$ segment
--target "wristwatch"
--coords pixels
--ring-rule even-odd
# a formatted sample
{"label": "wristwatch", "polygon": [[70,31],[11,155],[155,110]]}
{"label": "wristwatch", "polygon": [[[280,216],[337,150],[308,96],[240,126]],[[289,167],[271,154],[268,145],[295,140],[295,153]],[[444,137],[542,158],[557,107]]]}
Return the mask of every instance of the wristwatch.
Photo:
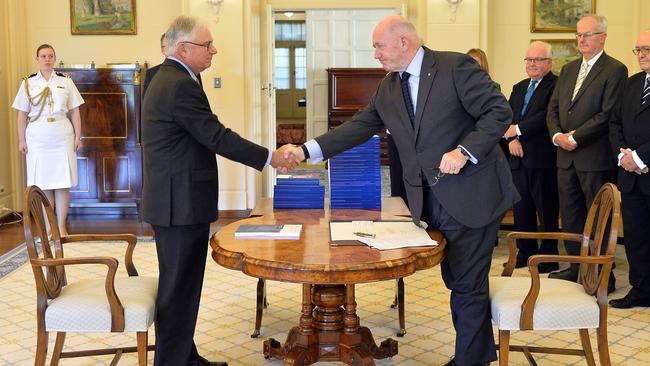
{"label": "wristwatch", "polygon": [[468,158],[469,159],[471,159],[471,157],[469,153],[464,149],[460,147],[459,148],[459,149],[462,155]]}

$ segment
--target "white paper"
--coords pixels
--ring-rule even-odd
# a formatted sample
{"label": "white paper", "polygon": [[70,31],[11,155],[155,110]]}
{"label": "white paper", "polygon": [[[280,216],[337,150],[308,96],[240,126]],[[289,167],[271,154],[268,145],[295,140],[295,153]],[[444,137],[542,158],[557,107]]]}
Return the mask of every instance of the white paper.
{"label": "white paper", "polygon": [[[357,240],[374,248],[382,250],[387,249],[426,246],[438,246],[437,242],[431,239],[425,229],[417,226],[411,221],[352,221],[348,222],[330,222],[330,233],[332,241],[344,241]],[[374,238],[365,236],[365,234],[374,235]]]}
{"label": "white paper", "polygon": [[282,228],[279,232],[268,232],[264,231],[258,232],[235,232],[235,238],[242,239],[290,239],[295,240],[299,239],[302,227],[302,224],[284,224]]}

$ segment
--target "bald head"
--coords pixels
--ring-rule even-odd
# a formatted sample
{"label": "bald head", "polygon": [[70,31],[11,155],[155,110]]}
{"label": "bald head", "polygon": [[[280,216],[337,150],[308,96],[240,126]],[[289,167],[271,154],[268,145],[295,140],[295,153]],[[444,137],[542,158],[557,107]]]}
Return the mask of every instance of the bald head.
{"label": "bald head", "polygon": [[390,71],[404,71],[421,45],[421,43],[414,26],[404,17],[397,15],[391,15],[381,20],[375,28],[373,32],[373,46],[375,49],[375,53],[374,57],[380,61],[385,70]]}
{"label": "bald head", "polygon": [[650,75],[650,29],[649,29],[640,33],[640,34],[635,45],[635,52],[637,55],[637,59],[639,63],[641,69]]}

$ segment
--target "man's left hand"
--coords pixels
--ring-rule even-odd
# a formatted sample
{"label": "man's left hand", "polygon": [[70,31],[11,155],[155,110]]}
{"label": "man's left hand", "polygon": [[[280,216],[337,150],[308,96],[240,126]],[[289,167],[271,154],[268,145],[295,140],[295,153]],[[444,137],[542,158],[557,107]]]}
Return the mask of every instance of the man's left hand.
{"label": "man's left hand", "polygon": [[441,173],[450,174],[458,174],[465,165],[469,159],[468,157],[462,154],[460,147],[453,150],[444,154],[441,160],[439,167]]}
{"label": "man's left hand", "polygon": [[523,158],[524,154],[524,152],[523,147],[521,143],[518,139],[513,139],[515,140],[510,141],[508,145],[510,154],[518,157]]}
{"label": "man's left hand", "polygon": [[515,124],[511,124],[508,128],[503,137],[507,139],[514,137],[518,136],[517,135],[516,125]]}

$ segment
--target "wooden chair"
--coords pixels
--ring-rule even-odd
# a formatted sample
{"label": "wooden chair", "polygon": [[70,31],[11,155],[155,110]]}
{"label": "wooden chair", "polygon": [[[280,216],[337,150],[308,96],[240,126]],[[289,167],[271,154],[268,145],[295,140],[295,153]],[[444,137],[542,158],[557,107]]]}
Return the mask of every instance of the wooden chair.
{"label": "wooden chair", "polygon": [[[613,266],[620,216],[620,193],[614,184],[607,183],[600,189],[589,210],[583,233],[537,233],[512,232],[507,237],[509,248],[509,259],[501,277],[490,277],[490,294],[492,319],[499,330],[499,365],[503,366],[508,364],[509,351],[523,352],[530,365],[536,365],[531,353],[544,353],[585,356],[589,365],[595,365],[588,329],[596,328],[600,364],[610,366],[610,361],[607,337],[607,296],[608,280]],[[516,261],[515,243],[517,239],[552,239],[582,242],[580,256],[556,255],[539,255],[531,256],[528,261],[530,277],[511,277]],[[510,345],[510,331],[552,330],[570,330],[578,329],[583,349],[571,349]],[[558,279],[540,278],[537,265],[546,262],[580,263],[578,283]]]}
{"label": "wooden chair", "polygon": [[[123,352],[138,352],[138,366],[147,366],[147,350],[153,350],[153,346],[148,346],[148,329],[154,320],[157,278],[139,277],[132,260],[137,238],[133,235],[127,234],[99,235],[76,235],[60,236],[55,214],[50,203],[42,191],[36,186],[27,187],[24,200],[24,229],[26,244],[36,283],[37,301],[37,344],[35,365],[41,366],[46,364],[49,332],[57,332],[51,365],[57,366],[60,358],[115,354],[111,365],[116,365]],[[137,347],[116,348],[67,352],[62,352],[65,338],[67,332],[137,332]],[[125,264],[129,277],[116,279],[116,273],[119,261],[115,258],[103,256],[81,257],[65,257],[63,248],[66,243],[101,240],[124,241],[128,243],[125,256]],[[79,265],[102,265],[108,268],[106,276],[102,278],[73,281],[68,282],[64,266]],[[52,232],[52,239],[48,239],[45,219],[49,222]]]}
{"label": "wooden chair", "polygon": [[[250,338],[257,338],[260,334],[261,323],[262,321],[263,309],[267,309],[268,305],[266,294],[265,279],[258,279],[257,287],[256,306],[256,311],[255,328]],[[404,302],[404,283],[403,278],[396,279],[396,291],[394,301],[389,307],[398,309],[399,325],[400,329],[395,335],[402,338],[406,333],[405,325]]]}

